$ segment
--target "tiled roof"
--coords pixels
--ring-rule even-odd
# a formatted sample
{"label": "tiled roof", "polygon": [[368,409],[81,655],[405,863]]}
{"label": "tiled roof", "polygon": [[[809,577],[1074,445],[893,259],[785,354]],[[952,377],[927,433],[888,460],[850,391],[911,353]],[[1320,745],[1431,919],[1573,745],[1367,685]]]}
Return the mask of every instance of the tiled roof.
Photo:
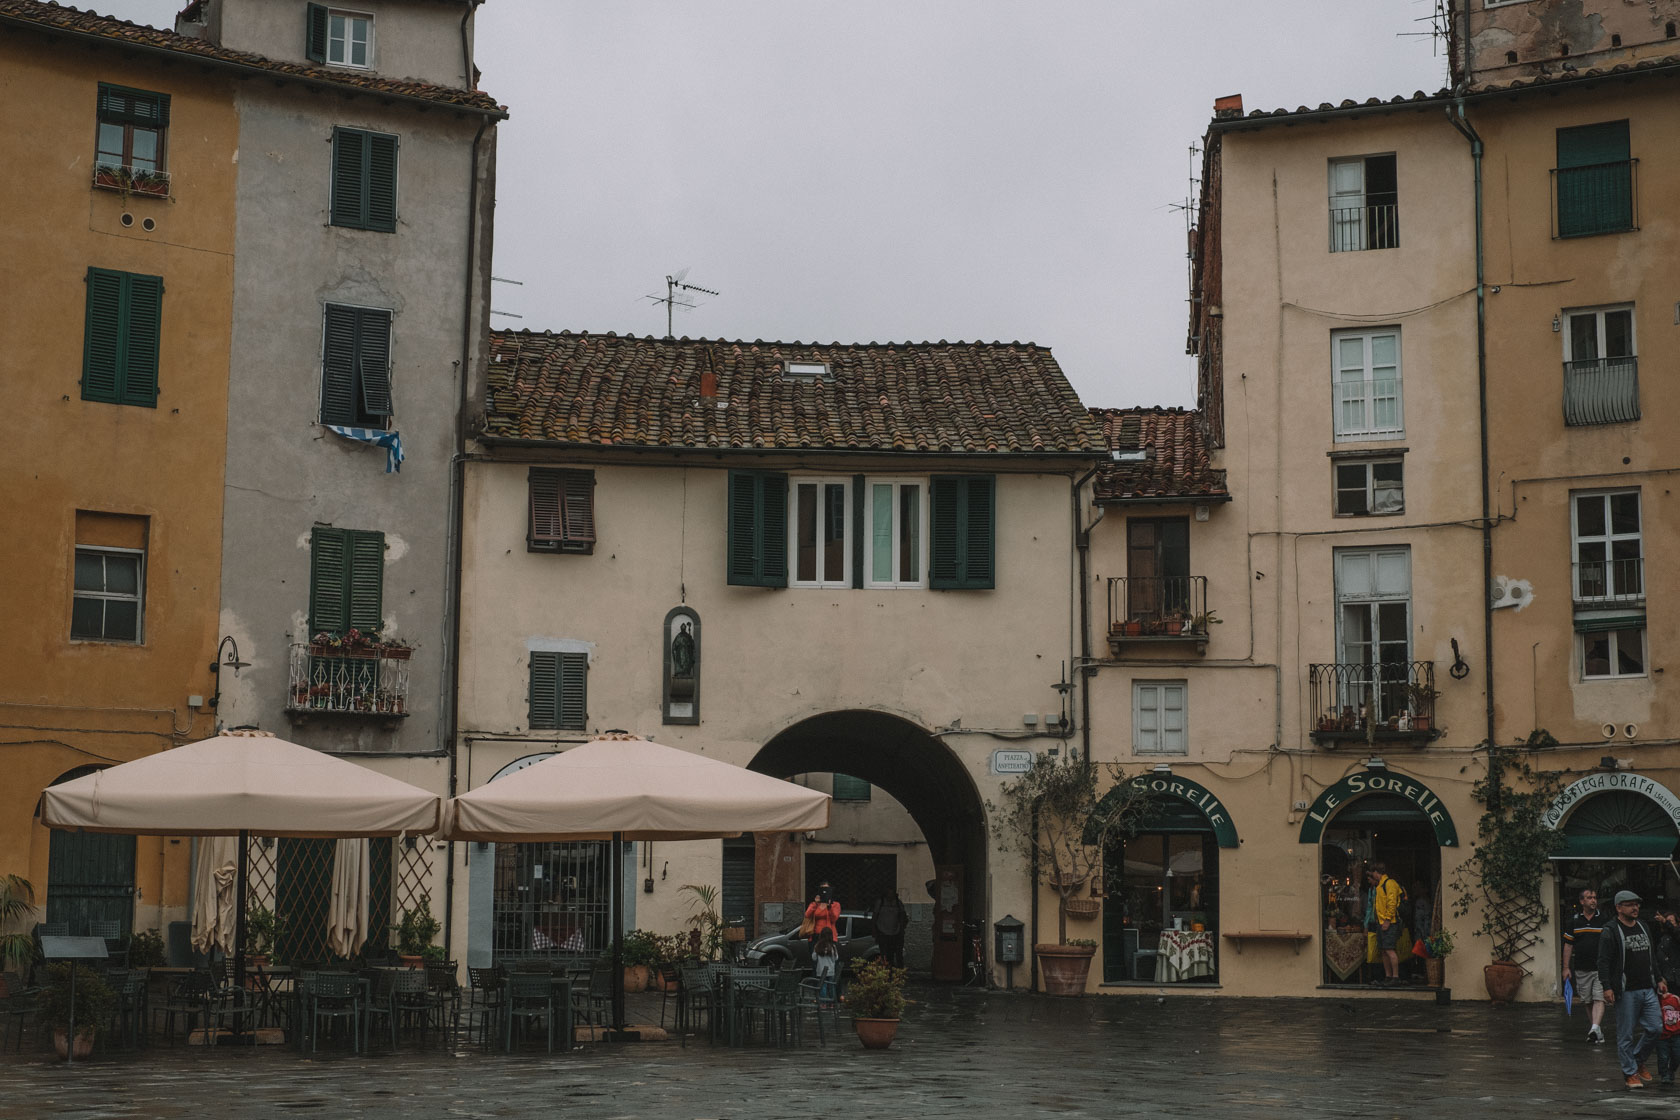
{"label": "tiled roof", "polygon": [[0,24],[25,24],[58,33],[134,47],[189,55],[216,63],[294,77],[300,80],[398,98],[450,105],[468,111],[505,117],[508,113],[486,93],[409,79],[384,77],[370,72],[352,71],[270,59],[260,55],[219,46],[206,40],[40,0],[0,0]]}
{"label": "tiled roof", "polygon": [[1229,499],[1225,470],[1212,468],[1198,413],[1187,409],[1156,408],[1128,409],[1090,409],[1091,415],[1102,427],[1109,451],[1145,451],[1146,458],[1135,461],[1117,461],[1106,464],[1095,479],[1095,500],[1100,503],[1198,498]]}
{"label": "tiled roof", "polygon": [[[1294,121],[1329,115],[1347,115],[1421,109],[1455,101],[1454,91],[1443,89],[1434,93],[1415,91],[1411,96],[1397,95],[1386,100],[1374,97],[1361,101],[1345,99],[1338,103],[1323,102],[1316,107],[1300,106],[1294,109],[1252,110],[1245,115],[1238,112],[1218,113],[1212,125],[1213,129],[1238,129],[1277,120]],[[1555,60],[1560,68],[1557,73],[1543,73],[1504,82],[1476,83],[1464,92],[1465,101],[1472,102],[1492,96],[1503,96],[1534,88],[1548,89],[1601,79],[1680,69],[1680,54],[1599,68],[1563,69],[1574,64],[1564,59]]]}
{"label": "tiled roof", "polygon": [[[1087,412],[1048,349],[1028,343],[819,344],[647,338],[609,334],[493,331],[484,437],[619,447],[880,451],[890,452],[1102,455],[1102,430]],[[789,376],[786,362],[827,363],[830,377]]]}

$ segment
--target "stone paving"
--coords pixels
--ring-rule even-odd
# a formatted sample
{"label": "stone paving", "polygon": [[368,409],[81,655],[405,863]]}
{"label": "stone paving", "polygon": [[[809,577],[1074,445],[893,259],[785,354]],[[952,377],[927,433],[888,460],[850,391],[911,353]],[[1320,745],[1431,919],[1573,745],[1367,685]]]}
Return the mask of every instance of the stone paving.
{"label": "stone paving", "polygon": [[[221,1116],[233,1117],[480,1118],[567,1116],[661,1120],[776,1117],[872,1118],[1194,1116],[1277,1117],[1350,1116],[1430,1120],[1680,1116],[1680,1090],[1625,1091],[1612,1047],[1585,1044],[1583,1015],[1568,1020],[1558,1005],[1437,1004],[1411,1000],[1166,998],[1149,994],[1066,999],[920,986],[892,1050],[865,1053],[850,1034],[819,1048],[813,1033],[799,1050],[715,1047],[702,1040],[588,1046],[563,1055],[403,1050],[394,1055],[299,1054],[286,1047],[154,1048],[110,1054],[71,1069],[38,1053],[0,1054],[0,1118],[95,1120]],[[650,1005],[643,1001],[631,1018],[648,1018]]]}

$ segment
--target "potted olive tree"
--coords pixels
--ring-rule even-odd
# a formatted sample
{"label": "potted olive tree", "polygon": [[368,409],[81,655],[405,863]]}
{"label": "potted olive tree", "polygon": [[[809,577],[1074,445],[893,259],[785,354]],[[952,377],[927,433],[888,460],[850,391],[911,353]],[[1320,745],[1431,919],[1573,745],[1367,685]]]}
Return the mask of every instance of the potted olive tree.
{"label": "potted olive tree", "polygon": [[1117,764],[1100,765],[1039,754],[1028,771],[1000,786],[1001,804],[987,803],[993,834],[1003,848],[1038,866],[1041,877],[1058,895],[1058,941],[1033,946],[1047,993],[1058,995],[1083,994],[1096,942],[1067,937],[1068,904],[1094,879],[1100,885],[1104,849],[1110,838],[1135,832],[1151,796],[1141,782],[1133,782]]}
{"label": "potted olive tree", "polygon": [[[1455,873],[1451,884],[1458,895],[1452,912],[1459,918],[1478,910],[1482,918],[1473,935],[1489,939],[1493,961],[1484,967],[1484,981],[1493,1002],[1511,1002],[1524,976],[1548,914],[1544,901],[1544,866],[1562,842],[1562,835],[1546,822],[1546,814],[1562,786],[1558,775],[1533,771],[1520,752],[1557,743],[1547,731],[1535,730],[1521,747],[1499,747],[1488,751],[1488,774],[1473,784],[1472,797],[1484,806],[1473,854]],[[1517,789],[1505,784],[1506,776],[1521,784]]]}
{"label": "potted olive tree", "polygon": [[896,1034],[906,1001],[904,994],[907,971],[893,966],[883,958],[877,958],[858,969],[844,996],[844,1001],[852,1015],[855,1029],[863,1046],[868,1049],[884,1049],[890,1046]]}
{"label": "potted olive tree", "polygon": [[422,895],[418,905],[411,909],[404,909],[398,928],[398,953],[402,963],[411,968],[421,968],[433,948],[433,940],[441,929],[441,924],[432,914],[429,907],[429,895]]}

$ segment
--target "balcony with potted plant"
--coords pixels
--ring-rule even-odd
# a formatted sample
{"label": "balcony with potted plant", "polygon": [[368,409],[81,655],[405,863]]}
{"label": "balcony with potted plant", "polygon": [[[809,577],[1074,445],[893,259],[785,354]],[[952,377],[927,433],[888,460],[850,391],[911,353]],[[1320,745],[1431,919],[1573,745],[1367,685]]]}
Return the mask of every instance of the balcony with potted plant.
{"label": "balcony with potted plant", "polygon": [[171,183],[169,172],[157,169],[101,162],[95,165],[93,173],[93,186],[98,189],[115,191],[124,195],[138,195],[161,198],[169,198]]}
{"label": "balcony with potted plant", "polygon": [[324,632],[291,646],[286,708],[292,719],[305,719],[315,716],[362,716],[383,719],[398,719],[407,717],[409,665],[414,648],[398,639],[383,639],[376,633],[365,633],[353,628],[341,634]]}
{"label": "balcony with potted plant", "polygon": [[1441,694],[1434,686],[1433,661],[1361,663],[1319,663],[1309,665],[1309,698],[1313,741],[1329,748],[1345,743],[1383,742],[1422,747],[1441,735],[1435,720],[1435,701]]}
{"label": "balcony with potted plant", "polygon": [[1207,579],[1199,576],[1181,577],[1132,576],[1109,578],[1108,583],[1109,645],[1116,655],[1128,644],[1168,643],[1193,645],[1198,654],[1205,653],[1211,626],[1222,621],[1208,605]]}

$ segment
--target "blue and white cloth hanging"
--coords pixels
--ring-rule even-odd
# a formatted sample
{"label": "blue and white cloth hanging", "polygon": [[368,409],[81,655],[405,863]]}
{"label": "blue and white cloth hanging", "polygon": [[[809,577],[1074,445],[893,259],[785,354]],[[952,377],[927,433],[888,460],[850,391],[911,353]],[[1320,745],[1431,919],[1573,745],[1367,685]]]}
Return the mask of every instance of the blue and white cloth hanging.
{"label": "blue and white cloth hanging", "polygon": [[385,473],[400,472],[400,466],[405,457],[398,432],[359,427],[332,425],[324,425],[330,431],[344,438],[385,448],[387,452],[386,468]]}

